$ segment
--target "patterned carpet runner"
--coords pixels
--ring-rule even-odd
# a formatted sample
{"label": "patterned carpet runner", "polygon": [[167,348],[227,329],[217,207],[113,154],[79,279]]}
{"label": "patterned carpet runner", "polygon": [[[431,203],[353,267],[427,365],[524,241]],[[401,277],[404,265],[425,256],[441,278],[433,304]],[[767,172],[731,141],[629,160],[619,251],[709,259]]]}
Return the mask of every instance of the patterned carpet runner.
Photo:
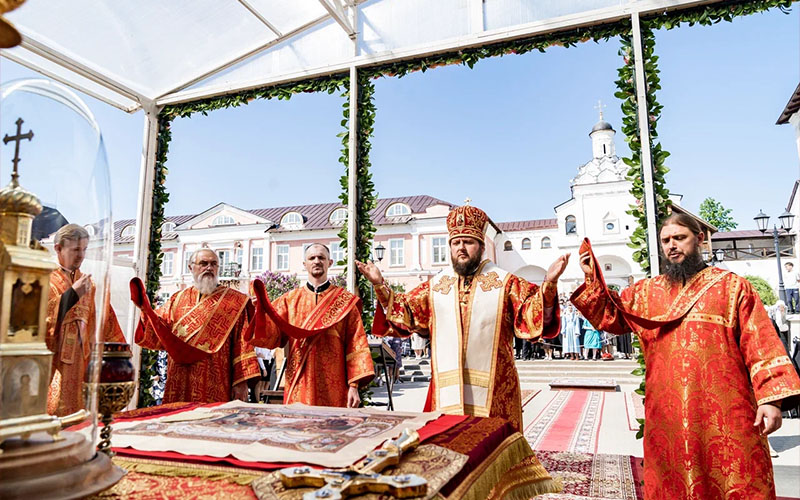
{"label": "patterned carpet runner", "polygon": [[526,429],[525,435],[534,450],[565,451],[584,453],[597,453],[597,438],[602,418],[605,394],[597,391],[556,391],[552,398]]}
{"label": "patterned carpet runner", "polygon": [[641,464],[641,459],[623,455],[594,454],[550,451],[537,451],[536,454],[542,464],[554,478],[560,478],[564,487],[563,493],[538,496],[535,500],[587,500],[592,499],[635,500],[643,500]]}

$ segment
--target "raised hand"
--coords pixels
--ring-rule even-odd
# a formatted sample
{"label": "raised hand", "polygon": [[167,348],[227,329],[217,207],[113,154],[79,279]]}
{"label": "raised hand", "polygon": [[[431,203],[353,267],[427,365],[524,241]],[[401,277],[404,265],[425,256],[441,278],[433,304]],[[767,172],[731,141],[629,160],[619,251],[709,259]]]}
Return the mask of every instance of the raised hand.
{"label": "raised hand", "polygon": [[356,265],[359,271],[374,285],[379,285],[383,283],[383,278],[381,273],[377,266],[371,261],[366,263],[361,262],[356,260]]}
{"label": "raised hand", "polygon": [[83,274],[72,286],[73,289],[77,294],[79,298],[86,294],[91,288],[92,284],[90,279],[92,275],[88,274]]}
{"label": "raised hand", "polygon": [[570,252],[557,258],[550,266],[547,272],[545,279],[547,281],[553,282],[557,282],[559,278],[565,270],[569,260]]}
{"label": "raised hand", "polygon": [[145,291],[144,285],[141,279],[137,277],[131,279],[129,286],[131,299],[135,306],[141,309],[144,305],[150,306],[148,297]]}
{"label": "raised hand", "polygon": [[579,263],[582,270],[585,274],[592,274],[593,272],[591,257],[590,253],[587,251],[580,254],[580,258]]}

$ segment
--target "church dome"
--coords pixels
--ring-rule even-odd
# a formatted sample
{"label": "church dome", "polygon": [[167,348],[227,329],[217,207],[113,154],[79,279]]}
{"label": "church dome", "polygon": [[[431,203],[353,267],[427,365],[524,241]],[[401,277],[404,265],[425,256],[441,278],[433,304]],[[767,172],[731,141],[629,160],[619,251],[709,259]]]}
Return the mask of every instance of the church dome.
{"label": "church dome", "polygon": [[32,193],[19,186],[15,178],[11,183],[0,191],[0,212],[10,214],[26,214],[36,217],[42,210],[42,205],[38,198]]}
{"label": "church dome", "polygon": [[604,130],[612,130],[613,132],[613,128],[610,123],[606,122],[605,120],[601,119],[594,125],[592,129],[590,134],[597,131]]}

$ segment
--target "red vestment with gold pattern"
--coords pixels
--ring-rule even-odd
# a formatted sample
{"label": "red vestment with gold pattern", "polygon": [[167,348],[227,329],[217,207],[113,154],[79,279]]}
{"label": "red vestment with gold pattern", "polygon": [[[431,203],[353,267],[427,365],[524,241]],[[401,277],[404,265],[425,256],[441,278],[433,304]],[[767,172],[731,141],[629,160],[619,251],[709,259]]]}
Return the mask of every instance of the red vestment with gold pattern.
{"label": "red vestment with gold pattern", "polygon": [[254,332],[255,338],[251,341],[255,346],[271,349],[286,346],[287,361],[284,403],[289,404],[297,402],[310,405],[346,407],[349,384],[361,384],[373,378],[374,368],[356,297],[340,287],[332,286],[320,293],[316,293],[303,286],[283,295],[274,301],[273,308],[279,317],[301,330],[322,330],[304,338],[295,338],[265,315],[263,327]]}
{"label": "red vestment with gold pattern", "polygon": [[[407,293],[396,293],[384,285],[375,289],[383,309],[377,310],[373,335],[407,336],[414,332],[431,338],[432,380],[425,409],[487,417],[499,417],[508,420],[518,432],[522,427],[522,413],[519,377],[514,363],[513,336],[525,339],[551,338],[558,334],[560,325],[555,286],[548,284],[543,288],[508,273],[502,280],[499,271],[482,272],[490,262],[485,260],[473,277],[466,279],[462,276],[442,275],[420,285]],[[495,324],[485,326],[494,340],[477,346],[468,342],[476,332],[470,329],[470,322],[476,317],[473,306],[478,307],[499,308]],[[478,405],[471,395],[464,394],[461,405],[442,404],[440,399],[447,396],[441,391],[445,385],[475,387],[474,392],[484,397]],[[442,367],[451,360],[468,360],[470,348],[486,361],[491,370],[474,370],[468,362],[452,363],[450,369]],[[434,305],[434,294],[441,294],[445,297],[444,308],[451,308],[452,323],[437,322],[435,311],[445,312]],[[494,288],[499,288],[489,302],[474,303],[477,293],[490,291]],[[544,325],[544,303],[555,305],[551,321]],[[448,331],[437,333],[437,324]]]}
{"label": "red vestment with gold pattern", "polygon": [[757,406],[800,395],[800,382],[758,295],[748,281],[732,273],[713,267],[702,270],[682,286],[671,282],[663,275],[640,281],[618,294],[607,288],[596,265],[595,274],[572,295],[572,302],[597,329],[616,334],[635,332],[639,337],[646,363],[644,462],[645,498],[650,499],[775,499],[773,475],[767,440],[754,425]]}
{"label": "red vestment with gold pattern", "polygon": [[[159,338],[150,322],[143,319],[138,326],[135,337],[136,343],[145,349],[166,350],[168,355],[167,375],[163,403],[184,401],[209,403],[232,400],[232,387],[249,379],[259,376],[260,372],[253,346],[245,340],[243,334],[248,324],[247,312],[248,296],[236,290],[220,286],[209,295],[202,296],[195,287],[187,288],[172,295],[167,303],[156,310],[157,320],[162,322],[161,330],[172,336],[169,348]],[[191,347],[193,352],[199,352],[201,358],[190,363],[179,363],[174,357],[180,358],[180,352],[169,352],[183,345]]]}
{"label": "red vestment with gold pattern", "polygon": [[[96,320],[95,300],[96,288],[94,284],[66,313],[58,325],[58,316],[62,297],[83,274],[77,269],[72,277],[65,269],[59,268],[52,272],[50,278],[50,288],[48,300],[46,345],[54,354],[52,362],[51,378],[48,396],[47,410],[50,415],[65,416],[84,408],[83,388],[84,376],[94,340]],[[125,342],[124,336],[113,310],[109,304],[101,334],[104,342]]]}

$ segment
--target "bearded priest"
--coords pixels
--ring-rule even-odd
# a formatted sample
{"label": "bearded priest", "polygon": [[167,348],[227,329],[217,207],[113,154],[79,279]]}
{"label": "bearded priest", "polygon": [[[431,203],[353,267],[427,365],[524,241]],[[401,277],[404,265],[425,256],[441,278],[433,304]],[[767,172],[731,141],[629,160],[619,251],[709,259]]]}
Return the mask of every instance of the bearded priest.
{"label": "bearded priest", "polygon": [[483,257],[485,250],[485,232],[489,223],[487,214],[475,207],[467,205],[452,210],[447,218],[451,266],[406,294],[395,293],[385,282],[379,269],[372,263],[357,263],[358,269],[374,285],[381,307],[377,308],[372,334],[377,335],[407,336],[414,332],[431,338],[432,378],[425,410],[485,417],[500,417],[509,421],[516,430],[521,432],[522,418],[520,384],[514,362],[513,341],[514,336],[525,339],[552,338],[558,334],[560,325],[557,295],[557,281],[567,265],[569,254],[559,257],[550,267],[541,287],[505,271]]}
{"label": "bearded priest", "polygon": [[163,402],[221,402],[236,399],[246,401],[248,394],[247,380],[260,376],[259,368],[253,346],[243,338],[248,325],[248,306],[252,310],[248,296],[236,290],[218,285],[219,260],[215,252],[209,249],[201,249],[192,255],[189,266],[195,285],[172,295],[166,304],[154,311],[151,306],[140,278],[131,279],[131,299],[143,314],[135,334],[135,342],[143,348],[168,351],[167,377]]}
{"label": "bearded priest", "polygon": [[733,273],[704,263],[700,251],[705,235],[696,220],[685,214],[673,214],[663,221],[659,236],[665,263],[664,274],[637,282],[619,295],[607,287],[587,239],[581,247],[580,264],[586,278],[570,299],[597,329],[616,334],[635,332],[639,337],[646,363],[646,382],[644,448],[644,479],[645,499],[775,499],[775,490],[772,466],[766,436],[781,426],[781,406],[792,407],[800,394],[800,381],[757,293],[747,280]]}
{"label": "bearded priest", "polygon": [[356,296],[330,282],[328,278],[328,269],[333,264],[328,247],[320,243],[314,243],[306,247],[303,264],[309,275],[306,284],[279,297],[273,306],[267,297],[263,282],[256,280],[253,285],[257,305],[253,344],[260,348],[287,347],[287,382],[284,397],[285,405],[297,402],[311,405],[355,408],[360,405],[359,387],[368,383],[374,376],[374,367],[361,316],[361,302]]}

